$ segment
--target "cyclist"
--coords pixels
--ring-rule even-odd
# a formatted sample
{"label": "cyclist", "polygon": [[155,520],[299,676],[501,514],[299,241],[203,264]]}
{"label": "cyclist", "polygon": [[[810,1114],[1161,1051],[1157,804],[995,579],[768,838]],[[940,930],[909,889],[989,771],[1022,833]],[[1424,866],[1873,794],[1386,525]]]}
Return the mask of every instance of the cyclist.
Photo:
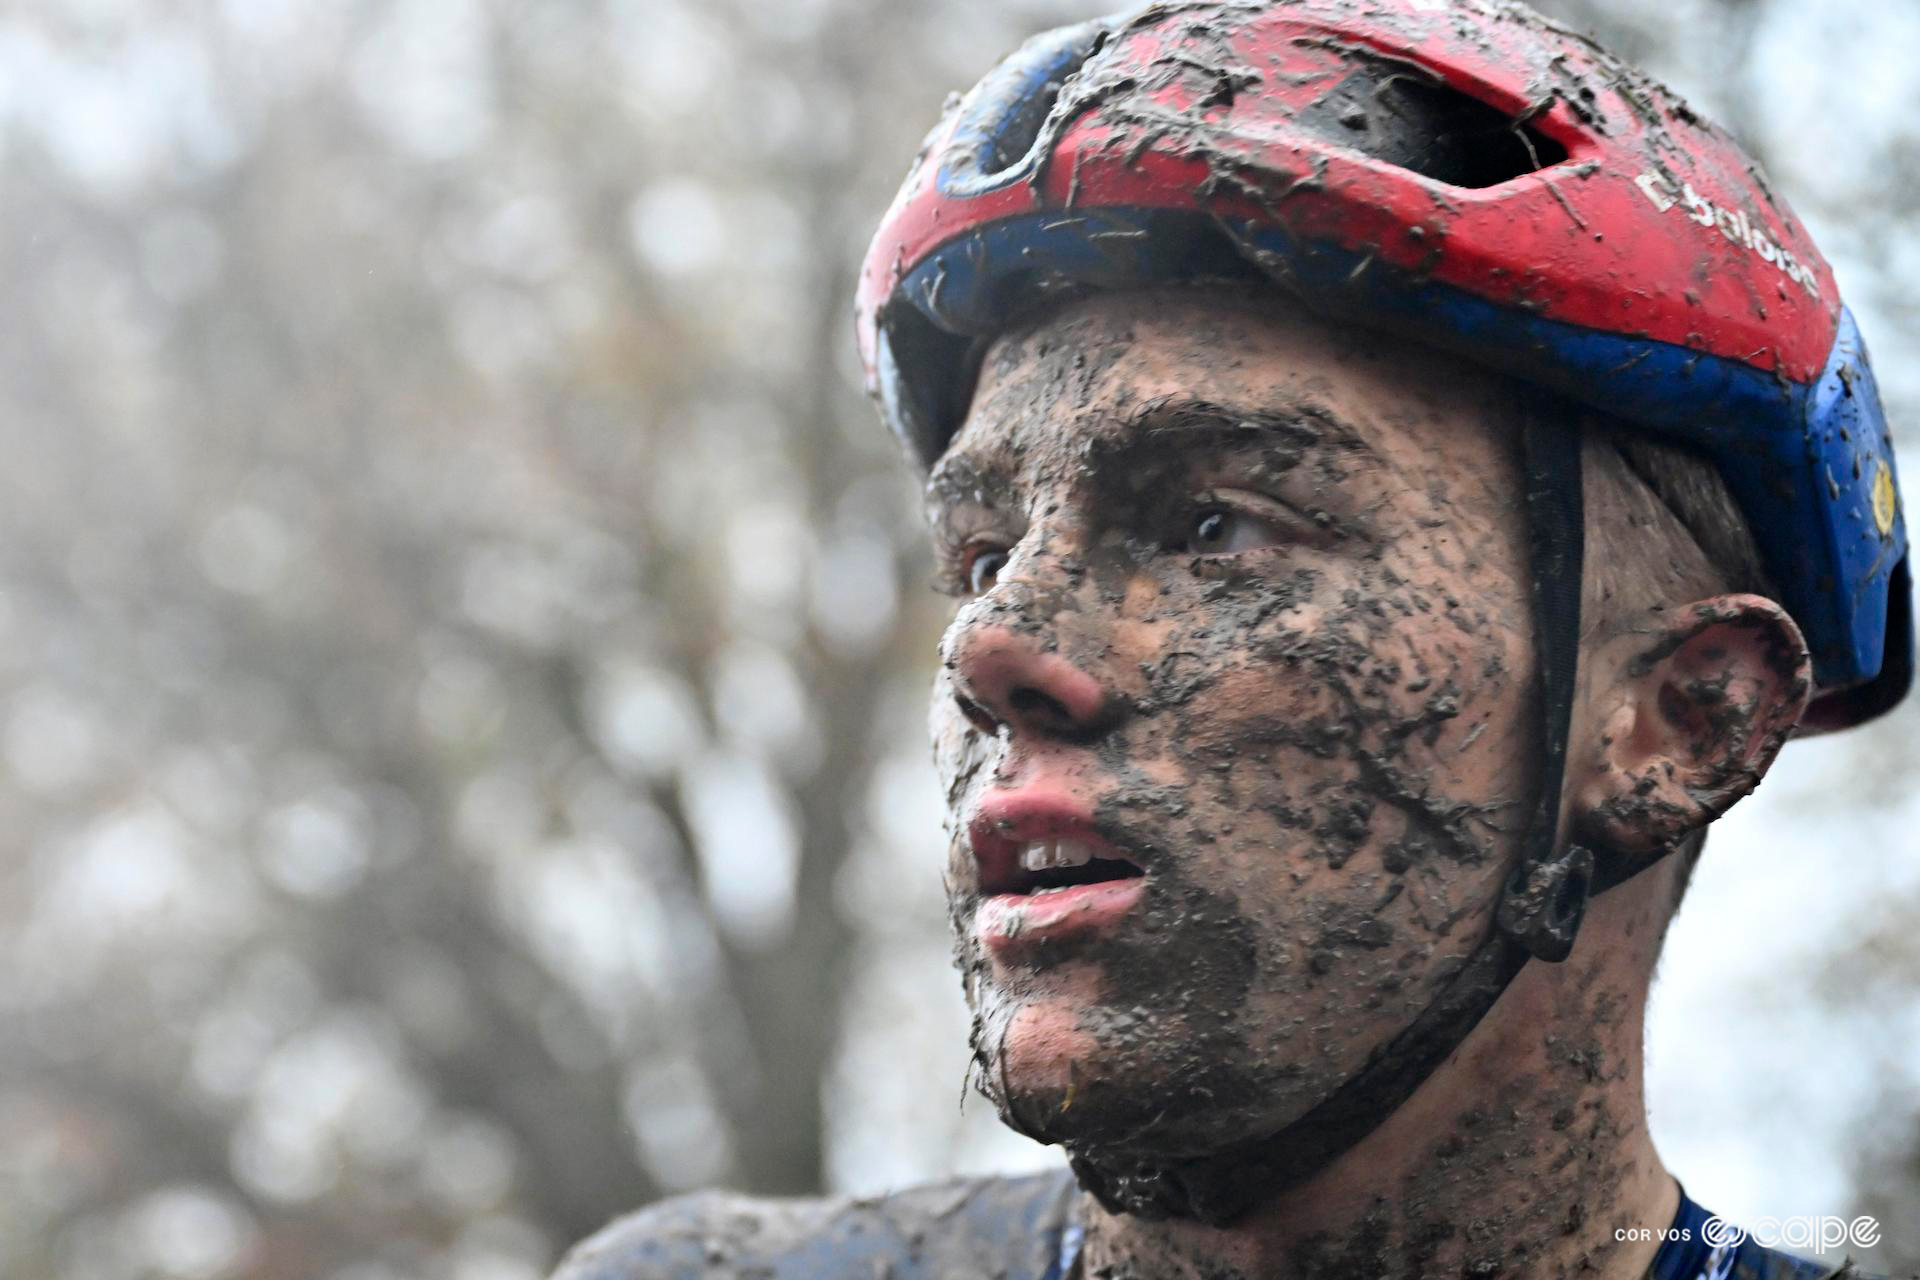
{"label": "cyclist", "polygon": [[860,282],[859,341],[885,418],[924,475],[934,546],[957,607],[933,701],[935,750],[952,817],[947,884],[979,1086],[1011,1127],[1067,1150],[1070,1173],[962,1181],[865,1201],[757,1202],[710,1194],[654,1207],[579,1248],[562,1271],[571,1280],[663,1275],[1120,1277],[1825,1276],[1708,1218],[1660,1165],[1642,1104],[1641,1016],[1663,933],[1712,822],[1757,784],[1789,737],[1859,724],[1900,699],[1912,672],[1911,589],[1890,444],[1867,355],[1819,250],[1741,148],[1670,93],[1574,34],[1503,0],[1164,3],[1038,37],[993,71],[938,127],[879,230]]}

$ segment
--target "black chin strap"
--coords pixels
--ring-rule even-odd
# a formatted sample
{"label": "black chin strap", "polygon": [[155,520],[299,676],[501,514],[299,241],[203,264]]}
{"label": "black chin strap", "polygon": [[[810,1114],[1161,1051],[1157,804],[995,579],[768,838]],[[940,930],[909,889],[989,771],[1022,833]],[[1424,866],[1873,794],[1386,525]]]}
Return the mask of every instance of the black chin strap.
{"label": "black chin strap", "polygon": [[[1577,671],[1584,536],[1580,433],[1560,410],[1529,404],[1523,440],[1523,466],[1530,544],[1530,570],[1544,742],[1537,797],[1521,844],[1523,852],[1505,888],[1488,936],[1461,964],[1418,1018],[1328,1098],[1284,1130],[1223,1151],[1192,1158],[1143,1158],[1099,1149],[1070,1150],[1078,1181],[1110,1211],[1152,1218],[1183,1217],[1223,1227],[1266,1196],[1300,1181],[1352,1146],[1401,1105],[1466,1038],[1530,957],[1557,963],[1570,952],[1594,879],[1594,857],[1580,845],[1559,846],[1559,810]],[[1610,885],[1641,868],[1616,868]]]}
{"label": "black chin strap", "polygon": [[1523,433],[1523,470],[1529,530],[1536,661],[1541,692],[1544,739],[1540,783],[1519,858],[1497,913],[1497,929],[1537,958],[1557,963],[1569,954],[1587,903],[1594,870],[1593,854],[1575,843],[1560,849],[1560,811],[1579,653],[1585,528],[1580,431],[1571,423],[1550,421],[1551,409],[1536,402],[1528,406],[1528,424]]}

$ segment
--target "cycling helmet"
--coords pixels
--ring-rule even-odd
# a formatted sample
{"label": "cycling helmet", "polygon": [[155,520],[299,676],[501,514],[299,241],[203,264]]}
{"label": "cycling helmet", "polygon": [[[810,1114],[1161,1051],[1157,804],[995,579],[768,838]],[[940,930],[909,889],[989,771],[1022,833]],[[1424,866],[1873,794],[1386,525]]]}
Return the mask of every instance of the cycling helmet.
{"label": "cycling helmet", "polygon": [[1271,3],[1156,3],[1129,16],[1070,26],[1032,39],[946,114],[884,218],[865,261],[857,298],[858,337],[868,379],[889,424],[923,467],[936,459],[966,411],[979,346],[1018,309],[1056,292],[1255,271],[1278,281],[1324,312],[1413,336],[1563,394],[1710,456],[1745,513],[1771,578],[1814,652],[1817,687],[1809,728],[1842,727],[1877,715],[1902,697],[1912,672],[1911,588],[1891,443],[1867,351],[1827,265],[1800,222],[1738,143],[1656,83],[1520,5],[1469,0],[1299,0]]}

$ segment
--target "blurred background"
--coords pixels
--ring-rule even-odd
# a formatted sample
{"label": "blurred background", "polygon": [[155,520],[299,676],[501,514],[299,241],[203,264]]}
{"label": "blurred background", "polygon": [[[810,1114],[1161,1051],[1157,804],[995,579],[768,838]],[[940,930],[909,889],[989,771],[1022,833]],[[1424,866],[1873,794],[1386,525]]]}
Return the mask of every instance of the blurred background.
{"label": "blurred background", "polygon": [[[1052,1164],[963,1097],[964,1021],[939,902],[940,815],[922,724],[941,614],[918,533],[915,492],[859,391],[849,312],[857,256],[940,103],[1032,31],[1110,7],[1058,0],[16,0],[0,8],[0,1034],[0,1278],[528,1280],[617,1212],[693,1187],[874,1191],[948,1173]],[[1862,734],[1798,746],[1714,840],[1670,944],[1650,1032],[1655,1136],[1693,1195],[1729,1217],[1875,1213],[1885,1228],[1880,1266],[1920,1267],[1920,705]],[[1760,152],[1838,266],[1911,451],[1920,419],[1920,4],[1744,0],[1563,0],[1546,6],[1668,79]]]}

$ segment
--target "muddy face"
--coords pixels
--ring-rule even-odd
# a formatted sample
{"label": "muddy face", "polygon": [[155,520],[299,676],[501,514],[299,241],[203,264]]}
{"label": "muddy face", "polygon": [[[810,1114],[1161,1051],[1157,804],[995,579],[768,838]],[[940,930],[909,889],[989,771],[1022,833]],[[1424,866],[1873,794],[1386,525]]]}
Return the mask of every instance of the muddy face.
{"label": "muddy face", "polygon": [[971,414],[928,483],[929,513],[947,582],[963,602],[945,638],[930,720],[951,817],[948,888],[957,957],[975,1019],[976,1080],[1014,1127],[1085,1155],[1199,1155],[1282,1128],[1325,1098],[1407,1026],[1487,930],[1531,786],[1535,739],[1514,412],[1498,379],[1441,357],[1305,319],[1269,293],[1187,289],[1098,296],[1004,338],[987,353]]}

